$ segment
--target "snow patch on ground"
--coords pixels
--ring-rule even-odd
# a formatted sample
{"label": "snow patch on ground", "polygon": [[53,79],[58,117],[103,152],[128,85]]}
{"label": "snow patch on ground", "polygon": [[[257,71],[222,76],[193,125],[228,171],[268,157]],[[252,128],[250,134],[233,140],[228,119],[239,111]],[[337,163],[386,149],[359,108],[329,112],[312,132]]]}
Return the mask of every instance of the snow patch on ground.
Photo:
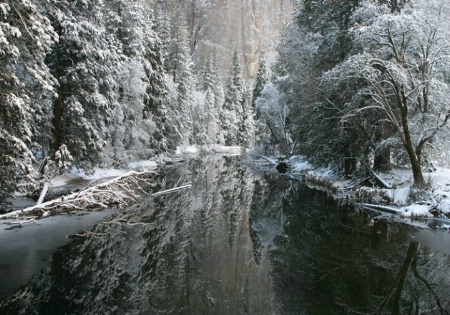
{"label": "snow patch on ground", "polygon": [[450,198],[446,198],[440,202],[437,207],[437,209],[443,213],[443,214],[450,215]]}
{"label": "snow patch on ground", "polygon": [[212,154],[210,153],[219,154],[236,155],[240,155],[244,152],[244,148],[240,146],[226,146],[214,144],[215,145],[210,145],[196,146],[194,145],[177,147],[175,155],[180,156],[186,155],[189,156],[195,156],[201,154]]}
{"label": "snow patch on ground", "polygon": [[410,188],[409,186],[407,187],[403,187],[396,189],[386,189],[386,194],[393,202],[397,204],[402,205],[406,204],[410,192]]}
{"label": "snow patch on ground", "polygon": [[297,156],[292,156],[294,157],[289,158],[288,163],[293,171],[295,172],[299,172],[313,169],[313,165],[312,165],[307,161],[301,157]]}
{"label": "snow patch on ground", "polygon": [[429,211],[433,208],[428,205],[425,205],[413,204],[404,208],[403,207],[403,212],[401,216],[404,217],[414,218],[417,217],[433,217],[433,215]]}
{"label": "snow patch on ground", "polygon": [[[392,203],[402,207],[402,217],[434,217],[438,213],[450,216],[450,169],[442,168],[437,168],[435,171],[423,173],[424,178],[429,184],[430,188],[423,200],[417,200],[416,203],[408,204],[413,182],[412,170],[406,169],[395,169],[387,173],[376,174],[376,177],[389,188],[366,187],[352,188],[355,184],[355,180],[344,179],[334,171],[328,168],[315,168],[302,157],[297,156],[289,158],[292,172],[305,174],[306,181],[315,186],[319,187],[323,186],[325,190],[331,191],[335,194],[341,192],[343,196],[349,195],[349,188],[352,193],[365,193],[387,197]],[[383,198],[379,198],[380,202],[383,203]]]}
{"label": "snow patch on ground", "polygon": [[143,161],[139,161],[131,162],[127,164],[127,168],[134,170],[139,170],[137,171],[144,170],[149,170],[156,169],[158,165],[158,164],[156,161],[152,160],[141,160]]}

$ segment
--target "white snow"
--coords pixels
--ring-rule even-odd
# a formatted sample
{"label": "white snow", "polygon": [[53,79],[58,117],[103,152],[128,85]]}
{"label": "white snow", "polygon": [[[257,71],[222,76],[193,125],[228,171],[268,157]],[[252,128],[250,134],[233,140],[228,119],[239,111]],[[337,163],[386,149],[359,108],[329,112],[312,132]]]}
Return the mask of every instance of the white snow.
{"label": "white snow", "polygon": [[176,151],[176,155],[182,155],[186,154],[190,155],[194,155],[198,153],[198,147],[196,146],[189,146],[185,145],[187,146],[181,146],[177,147]]}
{"label": "white snow", "polygon": [[295,171],[299,172],[302,171],[309,170],[313,169],[313,167],[309,162],[302,158],[298,156],[294,156],[290,158],[289,159],[289,165],[290,165],[292,170]]}
{"label": "white snow", "polygon": [[428,205],[413,204],[409,206],[408,206],[403,209],[404,210],[401,216],[406,217],[414,218],[415,217],[433,217],[433,216],[429,211],[433,208]]}
{"label": "white snow", "polygon": [[137,161],[128,163],[127,166],[129,168],[133,170],[140,170],[144,169],[148,170],[151,169],[155,169],[157,166],[158,165],[156,161],[150,160],[143,160],[141,161]]}
{"label": "white snow", "polygon": [[[437,168],[435,171],[423,172],[423,175],[430,188],[424,200],[417,200],[417,203],[408,204],[413,180],[412,171],[408,169],[394,169],[387,173],[377,174],[377,178],[391,188],[387,189],[383,189],[374,187],[363,187],[359,190],[364,190],[373,194],[377,194],[388,197],[392,203],[401,207],[403,217],[431,217],[435,216],[430,212],[440,211],[441,214],[450,215],[450,169],[444,168]],[[313,166],[300,156],[293,156],[289,160],[293,172],[306,172],[306,180],[315,183],[324,183],[345,194],[347,189],[353,186],[352,181],[340,178],[335,172],[328,168],[318,168],[314,169]]]}
{"label": "white snow", "polygon": [[57,176],[51,180],[51,187],[58,187],[67,185],[70,181],[77,180],[96,180],[121,176],[125,174],[131,170],[138,170],[136,171],[156,169],[158,162],[150,160],[142,160],[138,161],[127,163],[124,168],[105,168],[95,167],[93,174],[86,174],[85,171],[75,168],[71,168],[66,172],[62,175]]}
{"label": "white snow", "polygon": [[195,156],[201,153],[213,153],[231,155],[241,155],[244,150],[241,146],[227,146],[215,144],[210,145],[201,145],[203,146],[189,145],[181,146],[177,147],[176,154],[178,156],[186,155],[191,156]]}
{"label": "white snow", "polygon": [[410,187],[408,185],[407,187],[403,187],[396,189],[390,189],[386,190],[386,192],[387,196],[391,198],[394,203],[398,204],[403,205],[407,203],[407,199],[409,195],[410,191]]}

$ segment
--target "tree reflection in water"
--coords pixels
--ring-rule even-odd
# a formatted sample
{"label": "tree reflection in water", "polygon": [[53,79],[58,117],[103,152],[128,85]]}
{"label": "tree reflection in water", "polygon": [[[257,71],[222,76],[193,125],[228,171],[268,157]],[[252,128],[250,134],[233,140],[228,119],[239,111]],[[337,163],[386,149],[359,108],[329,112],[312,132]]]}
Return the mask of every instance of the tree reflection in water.
{"label": "tree reflection in water", "polygon": [[310,190],[300,185],[297,195],[289,197],[289,207],[285,209],[286,221],[283,234],[275,239],[275,246],[270,252],[273,269],[274,286],[277,300],[282,304],[282,314],[448,314],[450,307],[449,300],[450,289],[448,285],[450,260],[448,255],[430,250],[411,240],[410,236],[413,229],[396,222],[378,222],[373,226],[368,226],[366,214],[336,208],[335,203],[328,202],[322,193]]}
{"label": "tree reflection in water", "polygon": [[190,183],[191,189],[144,200],[124,211],[111,221],[98,225],[84,237],[63,248],[53,255],[51,266],[38,275],[26,286],[1,303],[0,314],[297,314],[445,314],[448,309],[448,256],[429,250],[410,240],[408,228],[397,223],[379,222],[373,227],[366,225],[366,215],[347,209],[339,209],[324,195],[274,172],[255,172],[242,165],[237,157],[219,157],[191,161],[161,170],[155,190],[163,190]]}

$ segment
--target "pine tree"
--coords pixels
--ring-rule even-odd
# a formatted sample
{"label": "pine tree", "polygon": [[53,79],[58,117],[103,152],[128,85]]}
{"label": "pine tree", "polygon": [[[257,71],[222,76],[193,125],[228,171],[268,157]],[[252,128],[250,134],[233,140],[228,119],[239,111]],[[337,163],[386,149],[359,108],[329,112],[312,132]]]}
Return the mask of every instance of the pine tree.
{"label": "pine tree", "polygon": [[127,46],[127,48],[120,51],[122,56],[116,76],[116,96],[112,112],[110,130],[111,135],[109,143],[107,157],[121,160],[133,158],[148,158],[151,154],[167,150],[165,123],[166,111],[164,101],[167,93],[161,48],[162,44],[155,30],[156,26],[153,23],[154,15],[146,1],[121,1],[108,2],[110,20],[108,24],[109,32],[114,34],[120,44],[119,48]]}
{"label": "pine tree", "polygon": [[177,74],[178,68],[183,61],[186,56],[182,56],[187,48],[189,52],[187,24],[180,4],[177,4],[174,9],[171,13],[169,17],[170,25],[169,35],[166,40],[165,63],[165,69],[168,74],[172,76],[174,82],[177,82]]}
{"label": "pine tree", "polygon": [[253,147],[255,144],[255,132],[256,127],[255,122],[255,111],[250,101],[251,100],[250,89],[247,91],[249,92],[245,99],[244,106],[243,116],[243,120],[241,132],[242,138],[240,142],[244,147],[249,148]]}
{"label": "pine tree", "polygon": [[242,69],[240,63],[240,57],[235,48],[232,60],[230,75],[226,88],[225,96],[225,100],[223,105],[223,109],[221,113],[221,126],[225,145],[238,145],[243,140],[239,133],[243,128],[244,119],[245,97],[246,94],[244,81],[242,77]]}
{"label": "pine tree", "polygon": [[265,84],[269,82],[269,78],[265,60],[264,57],[262,57],[259,64],[259,68],[256,77],[253,88],[252,101],[251,105],[254,109],[255,107],[255,103],[258,97],[260,97]]}
{"label": "pine tree", "polygon": [[25,183],[33,182],[35,175],[31,163],[34,158],[32,150],[43,152],[47,149],[50,136],[47,116],[55,91],[56,82],[44,62],[46,54],[50,52],[52,45],[56,42],[58,37],[51,25],[49,20],[38,11],[39,1],[34,2],[18,0],[0,2],[0,146],[0,202],[13,193],[19,180]]}
{"label": "pine tree", "polygon": [[219,131],[218,110],[217,112],[215,91],[210,88],[206,91],[205,110],[207,114],[205,124],[208,143],[213,144],[217,143]]}
{"label": "pine tree", "polygon": [[104,146],[103,134],[109,105],[106,97],[101,92],[101,88],[109,88],[103,81],[107,76],[109,69],[105,69],[106,65],[102,60],[108,60],[108,44],[103,25],[101,13],[103,9],[101,3],[73,2],[71,3],[58,3],[61,13],[53,22],[59,35],[59,41],[47,59],[49,65],[53,73],[59,80],[58,95],[53,107],[53,135],[52,152],[53,158],[63,144],[69,148],[76,165],[89,168],[94,163],[100,160],[101,153]]}
{"label": "pine tree", "polygon": [[181,124],[182,144],[188,144],[193,142],[194,137],[192,128],[193,124],[192,117],[195,98],[194,96],[195,86],[195,79],[192,67],[193,65],[190,59],[190,53],[188,41],[188,34],[186,24],[182,23],[178,23],[182,25],[180,25],[178,38],[180,39],[179,46],[178,64],[176,70],[176,78],[178,97],[178,109],[180,114]]}

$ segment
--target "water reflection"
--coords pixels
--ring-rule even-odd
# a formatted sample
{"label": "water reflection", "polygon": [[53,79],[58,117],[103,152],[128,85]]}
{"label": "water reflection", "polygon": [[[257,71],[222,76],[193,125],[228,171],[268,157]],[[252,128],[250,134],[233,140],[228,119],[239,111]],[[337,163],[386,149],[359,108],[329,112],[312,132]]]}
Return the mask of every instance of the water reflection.
{"label": "water reflection", "polygon": [[0,314],[304,314],[446,314],[448,310],[448,256],[422,246],[410,239],[411,231],[400,223],[379,222],[369,227],[366,214],[337,208],[327,197],[281,175],[271,172],[255,172],[241,165],[238,157],[211,158],[206,161],[194,160],[162,170],[155,190],[162,190],[190,183],[191,189],[144,200],[121,214],[113,220],[99,225],[88,234],[53,255],[51,267],[39,274],[26,286],[0,304]]}
{"label": "water reflection", "polygon": [[411,241],[411,235],[415,230],[394,220],[378,222],[373,226],[368,226],[366,214],[339,210],[321,194],[301,187],[296,195],[289,198],[289,206],[285,210],[287,221],[284,227],[284,234],[275,239],[276,247],[270,253],[273,266],[274,285],[277,299],[282,304],[282,314],[447,314],[450,310],[448,281],[450,274],[448,267],[450,262],[449,256],[444,253],[431,250],[415,241]]}

